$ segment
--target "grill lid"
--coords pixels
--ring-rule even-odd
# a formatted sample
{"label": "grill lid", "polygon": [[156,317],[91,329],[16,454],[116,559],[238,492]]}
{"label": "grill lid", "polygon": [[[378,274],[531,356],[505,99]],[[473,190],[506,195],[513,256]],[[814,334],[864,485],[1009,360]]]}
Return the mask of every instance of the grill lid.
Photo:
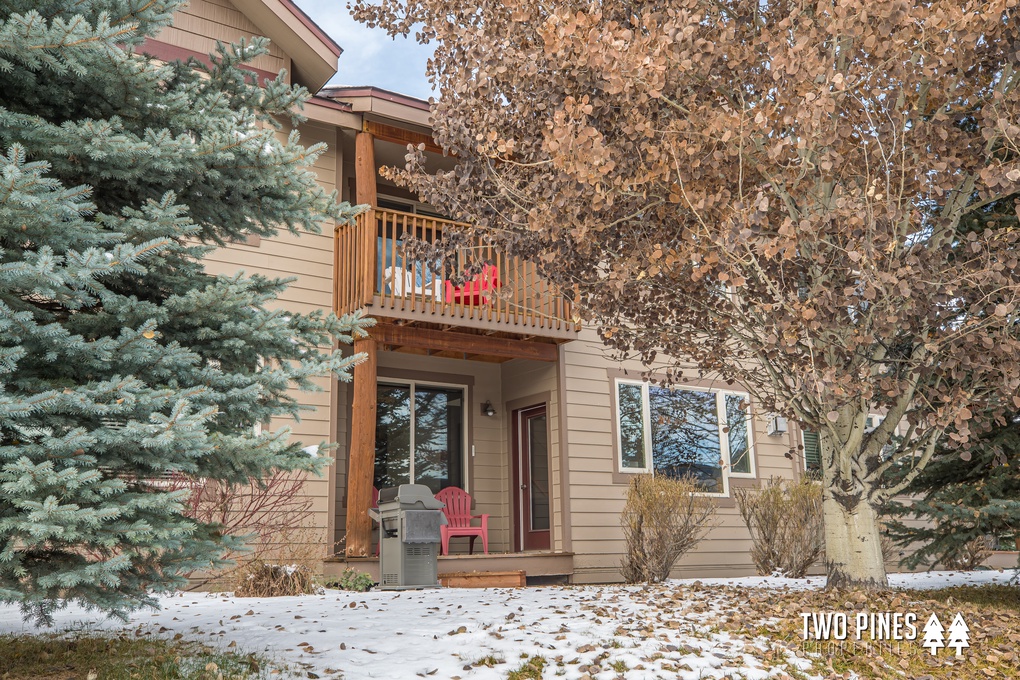
{"label": "grill lid", "polygon": [[384,488],[379,490],[379,505],[381,506],[385,503],[398,503],[402,506],[417,506],[421,509],[432,510],[438,510],[444,507],[443,503],[437,500],[428,486],[419,484],[404,484],[396,487]]}

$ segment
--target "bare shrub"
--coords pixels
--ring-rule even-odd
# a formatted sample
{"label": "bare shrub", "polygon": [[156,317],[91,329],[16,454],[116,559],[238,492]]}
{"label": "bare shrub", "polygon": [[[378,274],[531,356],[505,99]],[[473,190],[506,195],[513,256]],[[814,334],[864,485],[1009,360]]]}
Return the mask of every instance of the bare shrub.
{"label": "bare shrub", "polygon": [[264,562],[249,562],[245,567],[234,591],[235,597],[281,597],[320,593],[322,589],[316,582],[314,573],[308,566],[295,564],[289,565],[277,565]]}
{"label": "bare shrub", "polygon": [[816,482],[805,479],[795,483],[772,477],[761,489],[736,488],[734,494],[739,512],[751,535],[752,542],[751,557],[759,574],[768,575],[778,572],[790,577],[802,578],[808,569],[823,554],[824,542],[821,486]]}
{"label": "bare shrub", "polygon": [[631,481],[621,519],[627,550],[622,567],[623,577],[630,583],[664,581],[679,558],[694,547],[702,538],[715,511],[712,499],[700,494],[704,489],[691,478],[675,479],[663,476],[651,476],[641,475]]}
{"label": "bare shrub", "polygon": [[247,538],[245,550],[229,552],[223,558],[237,562],[235,566],[196,578],[192,575],[193,589],[233,582],[236,588],[260,564],[268,562],[296,562],[310,567],[311,558],[321,558],[318,536],[311,536],[307,525],[311,516],[312,499],[303,493],[303,481],[300,476],[278,470],[263,480],[254,479],[244,484],[228,484],[214,480],[177,476],[165,484],[172,489],[189,489],[191,493],[185,507],[185,515],[203,523],[219,525],[223,534]]}
{"label": "bare shrub", "polygon": [[982,565],[989,556],[990,552],[987,539],[983,535],[959,546],[951,553],[943,557],[940,561],[945,568],[951,570],[972,570]]}

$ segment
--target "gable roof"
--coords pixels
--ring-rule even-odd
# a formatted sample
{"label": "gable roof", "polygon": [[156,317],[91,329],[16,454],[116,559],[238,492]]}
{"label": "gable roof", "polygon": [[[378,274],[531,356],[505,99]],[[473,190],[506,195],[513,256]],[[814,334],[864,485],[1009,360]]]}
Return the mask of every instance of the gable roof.
{"label": "gable roof", "polygon": [[370,97],[399,104],[424,111],[430,111],[430,103],[426,100],[373,86],[334,85],[323,88],[320,92],[321,96],[344,98]]}
{"label": "gable roof", "polygon": [[337,72],[338,58],[344,50],[291,0],[232,0],[230,1],[292,59],[291,73],[293,81],[305,86],[312,92],[316,92]]}
{"label": "gable roof", "polygon": [[328,86],[319,91],[318,95],[342,102],[350,106],[354,112],[361,113],[368,119],[384,119],[396,122],[405,128],[407,124],[418,126],[431,137],[432,130],[430,105],[428,101],[371,86],[341,86]]}

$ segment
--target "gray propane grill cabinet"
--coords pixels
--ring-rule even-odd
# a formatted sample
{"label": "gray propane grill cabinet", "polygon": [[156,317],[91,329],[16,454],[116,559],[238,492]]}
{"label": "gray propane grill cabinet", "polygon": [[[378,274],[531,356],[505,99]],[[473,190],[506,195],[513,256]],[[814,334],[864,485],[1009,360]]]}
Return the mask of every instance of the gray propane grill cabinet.
{"label": "gray propane grill cabinet", "polygon": [[380,489],[377,509],[371,509],[369,513],[380,525],[380,590],[393,590],[438,587],[438,557],[441,534],[440,526],[445,523],[445,515],[440,511],[445,505],[436,499],[428,486],[416,484],[406,484],[396,487]]}

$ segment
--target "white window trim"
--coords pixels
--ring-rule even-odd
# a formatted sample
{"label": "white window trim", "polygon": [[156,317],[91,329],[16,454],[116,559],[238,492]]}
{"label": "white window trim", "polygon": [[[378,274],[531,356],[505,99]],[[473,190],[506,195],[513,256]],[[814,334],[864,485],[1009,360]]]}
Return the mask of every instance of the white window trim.
{"label": "white window trim", "polygon": [[[813,472],[813,469],[808,467],[807,447],[804,438],[806,431],[803,426],[798,426],[800,445],[800,453],[802,460],[802,468],[804,472]],[[819,459],[820,457],[820,443],[819,445]]]}
{"label": "white window trim", "polygon": [[[730,390],[692,386],[675,386],[668,389],[675,391],[709,392],[716,396],[717,419],[719,424],[720,450],[722,461],[722,492],[699,492],[700,495],[716,497],[729,497],[729,478],[752,479],[757,477],[756,458],[750,397],[748,393]],[[613,382],[615,411],[613,415],[616,428],[616,465],[620,472],[626,474],[654,474],[654,452],[652,448],[649,387],[650,383],[646,381],[623,378],[615,378]],[[620,422],[619,384],[640,385],[642,402],[643,438],[646,466],[641,468],[625,467],[623,463],[623,428]],[[723,431],[729,424],[726,415],[725,399],[727,395],[739,396],[747,402],[748,406],[746,410],[749,465],[750,472],[732,472],[728,432]]]}
{"label": "white window trim", "polygon": [[725,413],[725,399],[727,395],[740,397],[747,404],[744,410],[747,427],[747,435],[749,466],[749,472],[736,472],[732,470],[732,462],[730,458],[729,441],[728,433],[720,432],[721,438],[725,438],[726,452],[726,464],[727,476],[744,479],[750,479],[757,478],[755,447],[753,432],[753,421],[751,409],[751,399],[748,393],[730,390],[717,390],[705,389],[699,391],[712,391],[722,395],[724,399],[717,399],[720,409],[720,423],[725,423],[724,427],[729,427],[729,423]]}
{"label": "white window trim", "polygon": [[[375,384],[380,385],[409,385],[411,392],[411,400],[413,406],[416,386],[420,384],[424,387],[436,387],[462,389],[463,396],[464,423],[462,437],[461,467],[462,473],[462,489],[470,494],[469,455],[468,448],[471,411],[468,407],[470,394],[468,385],[425,380],[413,380],[400,378],[380,377]],[[411,457],[409,463],[409,473],[410,483],[414,483],[414,463],[415,409],[412,406],[410,416],[411,421],[409,432]]]}
{"label": "white window trim", "polygon": [[[615,411],[613,415],[616,427],[616,448],[617,466],[621,473],[630,474],[654,474],[653,456],[651,442],[650,413],[650,403],[647,382],[632,379],[616,378],[613,382]],[[645,466],[640,468],[623,466],[623,428],[620,421],[621,411],[619,389],[620,384],[635,385],[641,387],[643,449],[645,453]]]}

